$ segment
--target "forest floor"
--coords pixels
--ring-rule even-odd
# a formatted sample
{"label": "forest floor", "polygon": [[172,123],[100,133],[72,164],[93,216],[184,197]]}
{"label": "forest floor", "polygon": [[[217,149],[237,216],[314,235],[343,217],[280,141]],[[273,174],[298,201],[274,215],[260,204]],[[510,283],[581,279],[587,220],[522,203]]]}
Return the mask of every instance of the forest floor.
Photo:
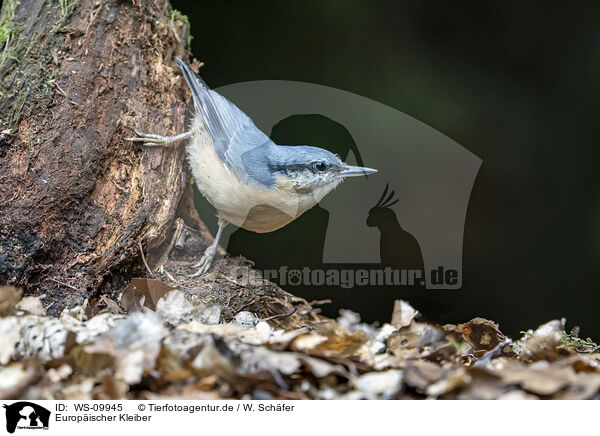
{"label": "forest floor", "polygon": [[579,338],[577,331],[564,332],[564,320],[552,320],[513,339],[504,336],[496,323],[479,317],[460,325],[440,325],[421,321],[422,315],[407,302],[397,299],[390,322],[375,326],[360,322],[360,315],[344,309],[336,320],[319,315],[319,302],[307,302],[260,278],[242,258],[221,257],[211,271],[200,279],[188,279],[189,261],[173,256],[159,270],[147,272],[150,278],[134,278],[123,292],[113,298],[104,296],[64,311],[57,317],[48,316],[43,296],[22,296],[22,291],[8,286],[0,287],[0,399],[217,399],[221,398],[272,399],[600,399],[600,348],[592,340]]}

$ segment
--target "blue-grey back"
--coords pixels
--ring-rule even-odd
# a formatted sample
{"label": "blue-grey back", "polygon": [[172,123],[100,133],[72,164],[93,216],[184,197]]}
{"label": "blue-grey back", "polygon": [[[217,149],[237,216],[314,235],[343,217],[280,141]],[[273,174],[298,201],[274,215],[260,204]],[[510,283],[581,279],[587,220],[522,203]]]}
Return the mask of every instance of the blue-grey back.
{"label": "blue-grey back", "polygon": [[[208,132],[211,136],[216,153],[224,164],[241,178],[258,177],[260,184],[265,179],[260,175],[252,175],[253,171],[247,172],[248,164],[244,164],[243,157],[246,153],[251,152],[258,147],[275,145],[268,136],[258,129],[250,118],[232,103],[224,97],[209,88],[204,81],[181,60],[176,60],[192,92],[196,112],[201,113]],[[255,159],[260,154],[255,151],[253,155]]]}

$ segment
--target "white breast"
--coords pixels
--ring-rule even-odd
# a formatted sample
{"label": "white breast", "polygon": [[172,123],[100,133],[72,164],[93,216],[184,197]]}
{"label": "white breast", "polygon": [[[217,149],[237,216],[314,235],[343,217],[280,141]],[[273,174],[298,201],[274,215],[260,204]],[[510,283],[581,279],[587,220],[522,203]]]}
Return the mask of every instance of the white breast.
{"label": "white breast", "polygon": [[201,120],[197,117],[192,126],[194,132],[187,148],[188,157],[194,178],[199,190],[204,196],[218,211],[218,216],[230,223],[254,232],[262,233],[276,230],[284,226],[315,205],[317,201],[313,195],[299,195],[293,188],[290,181],[279,180],[276,188],[267,188],[254,183],[244,183],[230,170],[221,161],[216,154],[210,137]]}

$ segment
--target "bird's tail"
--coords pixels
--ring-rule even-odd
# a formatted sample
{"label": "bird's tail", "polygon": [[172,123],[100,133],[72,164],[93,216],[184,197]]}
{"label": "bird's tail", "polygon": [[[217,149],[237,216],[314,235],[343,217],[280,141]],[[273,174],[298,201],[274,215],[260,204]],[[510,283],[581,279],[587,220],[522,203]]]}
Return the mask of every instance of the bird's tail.
{"label": "bird's tail", "polygon": [[190,89],[192,93],[194,105],[197,112],[202,110],[202,103],[203,99],[202,96],[206,94],[210,89],[201,77],[197,74],[179,58],[176,58],[177,64],[181,70]]}

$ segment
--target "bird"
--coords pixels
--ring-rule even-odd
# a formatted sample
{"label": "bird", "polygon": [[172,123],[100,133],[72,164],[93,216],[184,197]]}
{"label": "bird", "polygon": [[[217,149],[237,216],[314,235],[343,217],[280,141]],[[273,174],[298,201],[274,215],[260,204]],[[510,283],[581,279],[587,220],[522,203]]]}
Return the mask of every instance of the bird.
{"label": "bird", "polygon": [[214,259],[219,241],[226,226],[230,224],[258,233],[271,232],[283,227],[314,206],[346,178],[377,173],[376,169],[347,165],[336,155],[322,148],[304,145],[277,145],[255,125],[248,115],[223,96],[208,87],[202,78],[180,59],[175,59],[191,91],[195,111],[189,131],[173,136],[163,136],[135,131],[137,136],[125,140],[141,143],[146,146],[163,146],[187,139],[186,153],[195,182],[200,192],[217,211],[218,229],[212,244],[207,247],[199,262],[192,266],[198,270],[189,277],[200,276],[208,271]]}

